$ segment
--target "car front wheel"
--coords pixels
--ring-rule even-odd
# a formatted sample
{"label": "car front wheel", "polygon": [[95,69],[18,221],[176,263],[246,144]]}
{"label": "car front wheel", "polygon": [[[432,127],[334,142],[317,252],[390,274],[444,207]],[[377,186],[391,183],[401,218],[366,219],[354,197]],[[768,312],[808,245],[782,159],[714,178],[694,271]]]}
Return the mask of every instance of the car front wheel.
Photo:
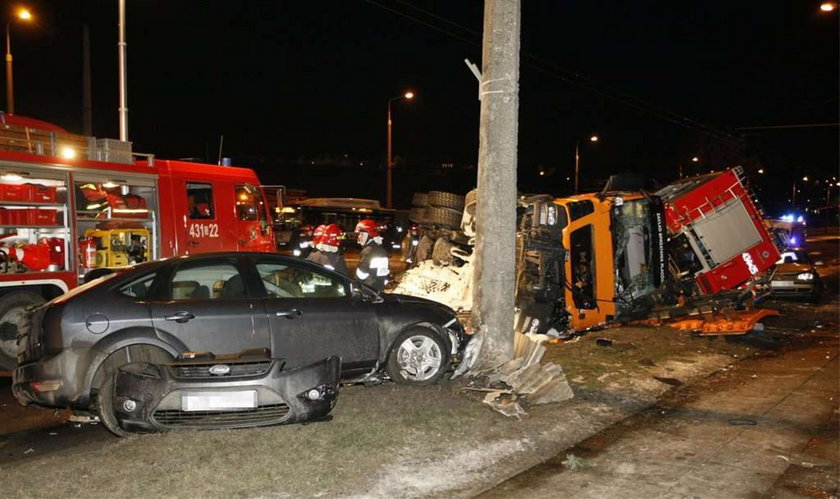
{"label": "car front wheel", "polygon": [[391,379],[400,384],[425,385],[437,383],[449,367],[450,358],[448,349],[445,342],[432,330],[428,328],[412,328],[399,335],[394,343],[388,358],[386,370]]}

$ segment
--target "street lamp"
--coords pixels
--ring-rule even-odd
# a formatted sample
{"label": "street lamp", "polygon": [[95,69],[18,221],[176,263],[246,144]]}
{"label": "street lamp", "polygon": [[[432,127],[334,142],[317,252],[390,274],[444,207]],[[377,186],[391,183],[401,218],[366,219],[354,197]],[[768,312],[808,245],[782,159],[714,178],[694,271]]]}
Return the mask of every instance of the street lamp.
{"label": "street lamp", "polygon": [[387,166],[387,176],[386,207],[391,209],[393,198],[392,171],[393,167],[392,152],[392,122],[391,105],[393,101],[405,99],[410,100],[414,98],[414,92],[408,91],[403,94],[390,98],[387,104]]}
{"label": "street lamp", "polygon": [[[795,180],[793,181],[792,190],[792,196],[791,200],[792,208],[795,209],[796,207],[795,202],[797,190],[797,181]],[[805,182],[809,180],[808,176],[803,176],[801,180]]]}
{"label": "street lamp", "polygon": [[6,90],[7,112],[9,114],[14,114],[14,102],[12,58],[10,42],[10,26],[12,21],[16,18],[25,21],[32,21],[32,15],[30,11],[24,8],[20,8],[13,17],[10,18],[6,26],[6,53],[5,57],[6,65]]}
{"label": "street lamp", "polygon": [[834,11],[837,7],[837,3],[835,2],[823,2],[820,6],[820,11],[828,13]]}
{"label": "street lamp", "polygon": [[[576,141],[575,154],[575,174],[574,191],[576,195],[579,191],[579,174],[580,156],[579,154],[580,140]],[[589,139],[590,142],[595,143],[599,141],[599,137],[596,135],[592,135]]]}

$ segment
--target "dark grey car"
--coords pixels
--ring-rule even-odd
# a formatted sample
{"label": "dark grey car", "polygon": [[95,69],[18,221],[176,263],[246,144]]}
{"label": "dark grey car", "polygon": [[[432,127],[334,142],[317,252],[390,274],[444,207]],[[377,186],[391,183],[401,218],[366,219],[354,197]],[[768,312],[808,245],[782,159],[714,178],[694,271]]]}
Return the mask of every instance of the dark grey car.
{"label": "dark grey car", "polygon": [[426,384],[438,382],[465,343],[464,331],[451,308],[428,300],[400,295],[380,295],[349,277],[299,259],[260,253],[226,253],[189,256],[147,263],[122,273],[109,275],[74,290],[32,311],[19,329],[18,366],[14,373],[13,392],[21,403],[103,413],[111,408],[110,390],[100,390],[121,366],[136,362],[167,363],[185,352],[237,353],[248,349],[269,348],[273,356],[285,358],[288,369],[309,365],[335,354],[341,358],[342,379],[360,381],[380,379],[386,375],[400,383]]}

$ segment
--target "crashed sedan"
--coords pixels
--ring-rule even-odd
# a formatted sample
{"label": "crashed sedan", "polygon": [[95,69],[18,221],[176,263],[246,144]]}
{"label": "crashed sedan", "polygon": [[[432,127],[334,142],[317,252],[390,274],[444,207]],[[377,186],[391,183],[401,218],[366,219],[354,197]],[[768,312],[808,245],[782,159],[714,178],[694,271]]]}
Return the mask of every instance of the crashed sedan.
{"label": "crashed sedan", "polygon": [[267,347],[273,358],[283,358],[286,370],[308,366],[334,355],[341,359],[341,377],[348,381],[377,382],[387,378],[406,384],[431,384],[440,380],[465,344],[464,331],[451,308],[425,299],[391,294],[381,295],[352,278],[299,259],[260,253],[218,253],[187,256],[146,263],[121,273],[108,275],[78,288],[30,312],[19,326],[18,366],[14,373],[13,392],[20,403],[54,407],[69,407],[79,413],[94,412],[111,431],[120,431],[114,413],[114,377],[120,367],[136,362],[167,364],[188,352],[234,353]]}

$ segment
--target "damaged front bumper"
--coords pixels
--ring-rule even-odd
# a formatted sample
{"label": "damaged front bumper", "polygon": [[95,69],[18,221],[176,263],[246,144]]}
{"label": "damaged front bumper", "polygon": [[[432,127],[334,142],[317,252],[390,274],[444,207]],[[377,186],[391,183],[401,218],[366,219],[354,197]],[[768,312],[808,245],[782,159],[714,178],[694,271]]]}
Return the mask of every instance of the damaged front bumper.
{"label": "damaged front bumper", "polygon": [[179,429],[223,429],[252,427],[301,422],[325,416],[335,405],[339,391],[340,359],[336,356],[331,356],[321,361],[298,369],[284,370],[285,361],[277,359],[265,359],[257,362],[185,361],[162,365],[140,363],[127,365],[117,372],[115,382],[114,413],[122,430],[145,432]]}

